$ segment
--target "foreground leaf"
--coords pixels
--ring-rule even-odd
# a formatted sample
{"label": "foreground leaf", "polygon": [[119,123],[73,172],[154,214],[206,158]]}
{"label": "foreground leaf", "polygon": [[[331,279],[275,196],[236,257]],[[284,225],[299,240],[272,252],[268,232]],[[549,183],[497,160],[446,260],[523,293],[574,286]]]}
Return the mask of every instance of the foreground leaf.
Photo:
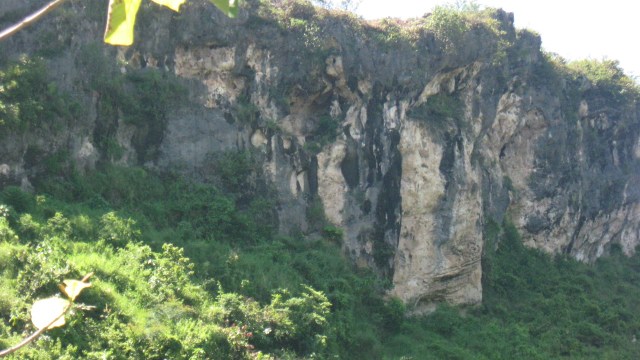
{"label": "foreground leaf", "polygon": [[60,290],[72,301],[74,301],[81,291],[86,288],[91,286],[91,283],[86,282],[77,280],[64,280],[63,283],[65,285],[60,285]]}
{"label": "foreground leaf", "polygon": [[166,6],[167,7],[177,12],[179,11],[179,7],[187,0],[150,0],[160,5]]}
{"label": "foreground leaf", "polygon": [[112,45],[119,45],[128,46],[133,43],[134,35],[134,29],[136,17],[142,0],[110,0],[109,4],[107,21],[104,39],[105,42]]}
{"label": "foreground leaf", "polygon": [[222,11],[229,17],[234,18],[237,16],[238,10],[238,4],[239,0],[210,0],[210,2],[211,2]]}
{"label": "foreground leaf", "polygon": [[63,326],[65,323],[64,313],[67,309],[70,303],[68,300],[56,297],[52,297],[39,300],[34,303],[31,310],[31,316],[34,326],[40,330],[46,327],[51,328]]}

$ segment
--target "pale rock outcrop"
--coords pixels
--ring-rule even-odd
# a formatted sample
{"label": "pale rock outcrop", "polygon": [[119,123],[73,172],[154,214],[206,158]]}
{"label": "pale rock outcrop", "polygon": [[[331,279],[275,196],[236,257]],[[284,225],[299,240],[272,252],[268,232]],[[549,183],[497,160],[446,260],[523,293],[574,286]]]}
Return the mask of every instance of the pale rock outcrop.
{"label": "pale rock outcrop", "polygon": [[[447,195],[446,182],[439,169],[443,154],[443,150],[431,137],[425,129],[413,122],[406,122],[401,137],[402,167],[403,171],[401,183],[402,211],[402,225],[394,262],[394,288],[391,293],[407,302],[428,307],[438,301],[447,300],[458,303],[475,303],[481,301],[480,266],[480,257],[482,246],[482,237],[478,235],[477,223],[480,219],[481,212],[480,199],[471,193],[469,184],[456,184],[456,198],[452,213],[445,215],[440,213],[443,199]],[[468,167],[468,154],[457,153],[456,157]],[[442,216],[451,216],[450,223],[443,226]],[[442,232],[447,232],[443,240]]]}
{"label": "pale rock outcrop", "polygon": [[183,48],[177,48],[175,54],[175,68],[176,75],[200,80],[208,88],[207,97],[204,103],[206,107],[212,108],[221,107],[221,100],[232,104],[235,103],[239,95],[244,88],[246,82],[243,78],[232,76],[230,73],[235,65],[235,48],[231,47],[210,49],[206,48],[187,49]]}
{"label": "pale rock outcrop", "polygon": [[348,188],[345,180],[340,169],[340,164],[344,158],[346,151],[346,147],[344,142],[336,142],[322,152],[318,154],[318,194],[323,204],[325,213],[329,221],[338,226],[344,226],[344,215],[345,198]]}

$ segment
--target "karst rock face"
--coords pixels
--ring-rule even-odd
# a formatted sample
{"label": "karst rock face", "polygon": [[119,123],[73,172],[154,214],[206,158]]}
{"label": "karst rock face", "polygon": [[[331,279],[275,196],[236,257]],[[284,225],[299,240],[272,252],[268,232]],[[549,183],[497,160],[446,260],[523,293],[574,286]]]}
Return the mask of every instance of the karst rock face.
{"label": "karst rock face", "polygon": [[[513,15],[497,10],[490,15],[497,33],[477,23],[451,45],[426,28],[427,17],[410,22],[366,22],[342,13],[334,14],[299,3],[282,2],[270,7],[250,2],[237,19],[227,19],[206,1],[190,1],[179,15],[151,6],[143,7],[134,47],[114,49],[100,44],[103,14],[90,6],[72,2],[63,14],[54,15],[2,44],[4,61],[25,53],[38,53],[44,45],[42,38],[54,31],[58,49],[46,59],[51,78],[76,96],[87,109],[85,116],[57,131],[35,131],[17,136],[5,136],[0,143],[0,176],[3,184],[16,183],[28,188],[39,165],[25,156],[34,145],[46,154],[66,150],[79,169],[89,169],[101,161],[179,172],[207,182],[210,158],[221,152],[249,150],[259,159],[260,173],[277,195],[280,232],[312,234],[321,230],[310,216],[322,208],[327,222],[344,230],[343,250],[356,265],[370,267],[391,282],[390,294],[421,310],[443,301],[458,304],[475,304],[482,300],[483,229],[488,220],[500,222],[507,216],[518,227],[526,245],[552,253],[564,253],[583,261],[594,261],[616,243],[629,256],[640,242],[640,125],[637,102],[627,99],[623,101],[580,76],[570,81],[558,74],[540,48],[539,36],[513,28]],[[90,68],[77,60],[91,45],[125,73],[147,69],[177,77],[188,95],[170,109],[156,131],[120,119],[112,120],[108,128],[122,152],[114,159],[96,139],[103,127],[99,109],[104,94],[77,86]],[[29,2],[7,2],[0,16],[26,9]],[[412,28],[410,36],[397,35]]]}

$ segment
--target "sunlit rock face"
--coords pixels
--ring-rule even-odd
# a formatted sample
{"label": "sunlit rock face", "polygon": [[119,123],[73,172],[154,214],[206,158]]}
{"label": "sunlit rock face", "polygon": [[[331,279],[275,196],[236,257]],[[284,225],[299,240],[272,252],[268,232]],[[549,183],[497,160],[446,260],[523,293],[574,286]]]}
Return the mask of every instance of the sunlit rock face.
{"label": "sunlit rock face", "polygon": [[[344,229],[343,252],[358,266],[372,268],[390,283],[389,295],[402,299],[415,312],[429,311],[436,303],[475,304],[482,300],[482,255],[486,250],[482,231],[488,220],[514,222],[526,245],[556,254],[563,253],[588,262],[607,254],[614,243],[630,256],[640,242],[640,128],[637,103],[616,101],[584,79],[568,83],[548,67],[536,35],[513,29],[513,16],[498,10],[493,16],[502,31],[501,35],[479,26],[468,32],[451,47],[426,30],[416,32],[412,38],[394,40],[394,29],[299,5],[285,5],[283,19],[253,3],[236,20],[227,19],[205,1],[192,1],[179,16],[161,12],[139,24],[137,42],[132,48],[100,50],[127,72],[144,69],[174,76],[183,84],[188,99],[168,111],[160,133],[152,140],[141,126],[117,118],[110,129],[122,152],[116,160],[98,146],[100,93],[76,89],[87,110],[86,118],[55,133],[43,131],[0,141],[0,182],[22,184],[26,189],[39,168],[24,155],[35,145],[46,154],[66,149],[81,169],[89,169],[101,160],[179,172],[207,182],[214,174],[208,173],[210,159],[226,151],[250,151],[259,162],[259,174],[277,198],[278,227],[282,233],[320,236],[326,223]],[[62,52],[48,60],[52,75],[68,88],[84,77],[74,61],[85,45],[100,40],[100,21],[81,15],[85,8],[74,4],[82,31],[63,41]],[[13,56],[38,45],[38,26],[3,45],[3,56]],[[57,25],[55,18],[41,26]]]}

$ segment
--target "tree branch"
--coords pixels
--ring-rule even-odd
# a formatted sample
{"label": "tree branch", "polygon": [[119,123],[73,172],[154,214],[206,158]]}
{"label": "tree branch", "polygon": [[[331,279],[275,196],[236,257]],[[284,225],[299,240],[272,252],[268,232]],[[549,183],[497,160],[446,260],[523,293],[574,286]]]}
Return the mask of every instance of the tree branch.
{"label": "tree branch", "polygon": [[23,29],[37,21],[43,16],[50,12],[67,0],[54,0],[36,12],[28,16],[18,23],[0,32],[0,41],[3,41],[17,32]]}
{"label": "tree branch", "polygon": [[46,326],[36,331],[16,345],[7,349],[0,351],[0,358],[9,355],[35,340],[47,330],[48,330],[50,326],[56,322],[62,317],[70,310],[73,303],[72,304],[71,300],[64,310],[58,317],[54,319]]}
{"label": "tree branch", "polygon": [[[47,326],[43,327],[36,331],[16,345],[4,350],[0,350],[0,358],[4,357],[11,354],[35,340],[47,330],[55,323],[67,313],[72,307],[74,303],[75,296],[77,296],[82,289],[82,288],[74,293],[73,298],[69,297],[68,303],[61,314],[51,321]],[[84,276],[81,282],[86,283],[89,279],[89,278],[95,273],[91,272]],[[66,289],[62,291],[68,296]],[[62,0],[59,2],[66,1]]]}

